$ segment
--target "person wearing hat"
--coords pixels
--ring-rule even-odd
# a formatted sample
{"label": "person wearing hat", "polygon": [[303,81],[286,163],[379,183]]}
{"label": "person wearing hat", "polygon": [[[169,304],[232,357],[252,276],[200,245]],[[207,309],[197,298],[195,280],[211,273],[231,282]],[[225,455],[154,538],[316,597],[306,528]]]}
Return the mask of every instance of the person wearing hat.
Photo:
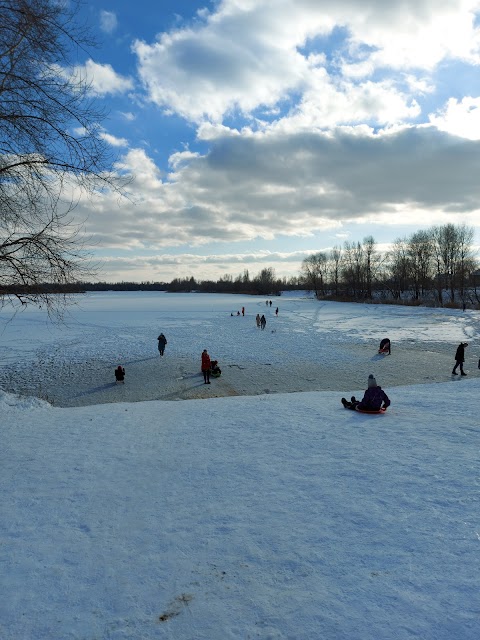
{"label": "person wearing hat", "polygon": [[163,333],[162,333],[157,337],[158,343],[158,349],[160,356],[164,355],[165,348],[167,344],[167,340]]}
{"label": "person wearing hat", "polygon": [[377,383],[373,374],[370,374],[368,380],[368,386],[361,401],[358,401],[353,395],[349,403],[345,398],[340,399],[345,408],[355,410],[358,408],[365,411],[378,411],[382,408],[387,408],[391,404],[387,395]]}
{"label": "person wearing hat", "polygon": [[455,372],[459,366],[462,377],[468,375],[464,372],[463,365],[465,358],[465,347],[468,346],[468,343],[462,341],[457,348],[455,356],[456,363],[452,371],[452,375],[459,375]]}

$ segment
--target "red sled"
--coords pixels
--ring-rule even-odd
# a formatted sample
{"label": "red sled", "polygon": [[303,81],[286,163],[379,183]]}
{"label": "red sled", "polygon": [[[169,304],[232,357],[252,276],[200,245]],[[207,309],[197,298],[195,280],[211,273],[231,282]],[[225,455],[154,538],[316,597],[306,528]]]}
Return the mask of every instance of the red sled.
{"label": "red sled", "polygon": [[380,354],[387,354],[389,353],[389,349],[387,348],[383,349],[379,349],[378,352]]}
{"label": "red sled", "polygon": [[356,406],[356,411],[361,413],[370,414],[380,414],[385,413],[387,409],[382,407],[378,410],[371,410],[361,409],[357,407]]}

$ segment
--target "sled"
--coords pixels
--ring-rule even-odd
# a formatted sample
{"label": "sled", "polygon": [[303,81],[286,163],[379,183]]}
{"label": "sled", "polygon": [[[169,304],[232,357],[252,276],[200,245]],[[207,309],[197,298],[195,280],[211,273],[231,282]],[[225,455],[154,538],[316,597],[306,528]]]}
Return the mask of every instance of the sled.
{"label": "sled", "polygon": [[221,373],[212,373],[211,371],[210,376],[210,377],[217,378],[221,376]]}
{"label": "sled", "polygon": [[357,407],[356,408],[355,410],[360,413],[371,414],[381,414],[386,412],[386,408],[381,408],[378,410],[371,410],[361,409]]}
{"label": "sled", "polygon": [[379,349],[378,352],[380,354],[389,354],[389,349],[387,348],[383,348],[385,349]]}

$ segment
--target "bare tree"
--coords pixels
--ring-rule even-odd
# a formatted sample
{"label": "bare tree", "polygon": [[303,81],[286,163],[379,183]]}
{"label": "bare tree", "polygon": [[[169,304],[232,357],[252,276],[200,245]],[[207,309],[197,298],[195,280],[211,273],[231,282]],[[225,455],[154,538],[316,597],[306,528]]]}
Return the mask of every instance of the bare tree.
{"label": "bare tree", "polygon": [[463,305],[466,305],[467,292],[467,288],[471,273],[474,272],[477,266],[477,261],[474,256],[472,248],[474,236],[474,229],[463,224],[457,228],[458,238],[458,250],[456,258],[455,266],[456,282]]}
{"label": "bare tree", "polygon": [[302,261],[301,276],[309,290],[314,291],[316,298],[321,294],[325,294],[325,282],[327,277],[328,261],[326,254],[322,252],[318,252],[307,257]]}
{"label": "bare tree", "polygon": [[411,263],[408,254],[408,249],[407,240],[399,238],[395,240],[390,251],[387,253],[388,269],[388,273],[389,277],[387,281],[394,299],[400,300],[404,291],[408,288],[409,278],[411,270]]}
{"label": "bare tree", "polygon": [[408,240],[407,251],[410,267],[410,271],[415,300],[419,300],[419,298],[424,296],[427,290],[431,290],[433,275],[433,267],[434,249],[432,231],[421,230],[414,233]]}
{"label": "bare tree", "polygon": [[67,284],[84,279],[89,271],[81,241],[81,228],[72,224],[72,210],[83,193],[95,191],[100,184],[103,189],[118,189],[117,185],[108,170],[112,160],[99,133],[99,121],[104,115],[93,107],[86,80],[69,71],[78,51],[92,44],[84,27],[77,21],[78,1],[60,2],[56,0],[0,0],[0,293],[11,292],[23,303],[45,304],[50,308],[58,298],[41,289],[43,282]]}
{"label": "bare tree", "polygon": [[274,268],[270,267],[261,270],[259,274],[253,279],[253,283],[256,289],[259,294],[268,294],[277,292],[277,287]]}
{"label": "bare tree", "polygon": [[359,299],[365,297],[366,291],[366,271],[365,248],[360,242],[349,242],[347,240],[344,244],[342,266],[342,277],[349,292],[354,298]]}
{"label": "bare tree", "polygon": [[447,224],[432,229],[433,244],[437,269],[437,288],[439,292],[439,302],[443,304],[442,293],[442,287],[449,289],[451,303],[455,301],[456,292],[459,291],[460,295],[464,300],[464,292],[468,274],[474,264],[472,246],[474,232],[472,228],[461,225]]}
{"label": "bare tree", "polygon": [[341,247],[334,246],[330,252],[329,258],[331,279],[333,286],[336,297],[339,293],[340,280],[340,276],[342,256],[342,251]]}
{"label": "bare tree", "polygon": [[368,236],[363,239],[363,244],[365,267],[365,282],[366,290],[365,294],[368,299],[372,299],[373,295],[373,291],[372,286],[374,277],[380,261],[380,258],[375,246],[376,243],[373,236]]}

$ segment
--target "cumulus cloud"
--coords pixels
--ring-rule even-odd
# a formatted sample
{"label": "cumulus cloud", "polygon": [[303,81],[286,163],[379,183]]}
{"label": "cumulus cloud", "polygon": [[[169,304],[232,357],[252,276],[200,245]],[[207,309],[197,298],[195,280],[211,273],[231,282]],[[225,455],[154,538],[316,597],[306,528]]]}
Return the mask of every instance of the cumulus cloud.
{"label": "cumulus cloud", "polygon": [[455,137],[431,127],[409,127],[390,133],[377,134],[367,130],[338,129],[334,135],[322,132],[279,135],[258,134],[247,138],[228,137],[215,141],[207,155],[192,155],[183,163],[175,163],[169,176],[163,176],[154,162],[142,149],[129,149],[117,167],[134,177],[129,185],[130,199],[122,202],[113,194],[100,193],[97,200],[89,203],[88,232],[99,247],[114,247],[156,249],[186,245],[199,247],[214,242],[234,242],[280,237],[308,237],[317,232],[341,232],[343,225],[350,222],[371,223],[374,236],[375,225],[395,224],[421,221],[424,226],[436,219],[460,222],[477,217],[480,198],[480,186],[474,177],[480,172],[480,142]]}
{"label": "cumulus cloud", "polygon": [[[136,273],[150,269],[164,277],[201,272],[216,278],[223,265],[286,266],[289,260],[276,251],[264,258],[259,254],[222,255],[214,250],[217,244],[302,239],[302,247],[314,237],[349,238],[346,227],[365,226],[373,233],[388,226],[412,226],[464,222],[478,225],[480,193],[477,177],[480,167],[480,101],[475,92],[446,94],[445,69],[457,65],[473,69],[480,63],[479,0],[321,0],[219,0],[210,11],[202,9],[188,26],[177,26],[151,42],[136,40],[132,46],[145,96],[135,95],[135,107],[143,108],[145,98],[165,113],[182,117],[197,137],[179,141],[161,168],[156,161],[156,145],[131,144],[117,165],[118,172],[132,176],[127,201],[105,191],[78,209],[97,248],[155,254],[147,258],[122,259],[117,268]],[[118,75],[111,66],[87,62],[83,69],[97,95],[120,94],[133,90],[133,79]],[[115,147],[129,146],[126,139],[103,133],[104,140]],[[136,118],[127,108],[122,113],[127,122]],[[288,253],[301,263],[301,252]],[[131,131],[144,125],[139,117]]]}
{"label": "cumulus cloud", "polygon": [[460,101],[454,98],[450,98],[445,107],[436,114],[430,114],[429,118],[431,123],[441,130],[470,140],[480,140],[480,97],[474,98],[470,96],[464,98]]}
{"label": "cumulus cloud", "polygon": [[318,250],[313,247],[307,250],[292,252],[271,252],[265,251],[246,253],[231,253],[202,255],[191,253],[166,253],[143,256],[119,257],[107,257],[102,262],[102,271],[109,281],[136,280],[146,279],[144,274],[148,274],[148,280],[169,281],[178,277],[189,277],[195,274],[200,281],[210,279],[217,280],[222,275],[227,274],[235,277],[242,274],[247,269],[251,278],[258,274],[265,267],[273,268],[277,277],[288,277],[299,270],[299,266],[304,258]]}
{"label": "cumulus cloud", "polygon": [[85,81],[89,84],[91,93],[97,96],[102,96],[125,93],[134,87],[132,78],[125,77],[117,73],[110,64],[99,64],[90,59],[83,65],[78,65],[69,70],[65,70],[65,74],[73,75]]}
{"label": "cumulus cloud", "polygon": [[110,145],[114,147],[124,147],[128,146],[128,141],[124,138],[119,138],[105,132],[99,133],[99,137],[103,139]]}
{"label": "cumulus cloud", "polygon": [[[326,73],[327,64],[322,51],[316,51],[318,39],[330,37],[335,29],[343,29],[345,34],[332,53],[335,71],[351,82],[336,88],[344,94],[344,102],[349,104],[352,93],[358,103],[353,80],[365,80],[377,70],[431,70],[444,59],[459,59],[479,63],[479,35],[475,23],[475,11],[480,8],[479,0],[407,0],[401,1],[365,0],[359,8],[357,0],[326,0],[321,3],[311,0],[262,0],[254,2],[223,0],[213,13],[204,12],[204,19],[194,26],[163,33],[155,43],[134,42],[133,49],[137,56],[139,73],[151,101],[194,122],[205,120],[220,123],[227,114],[237,111],[246,115],[260,107],[273,107],[288,95],[315,93],[317,102],[322,102],[323,95],[317,91],[319,71]],[[370,91],[369,99],[374,106],[378,98],[385,108],[385,84],[381,92]],[[402,100],[391,79],[392,102]],[[368,84],[360,90],[367,102]],[[378,112],[386,114],[380,103]],[[408,105],[405,114],[411,116]]]}

